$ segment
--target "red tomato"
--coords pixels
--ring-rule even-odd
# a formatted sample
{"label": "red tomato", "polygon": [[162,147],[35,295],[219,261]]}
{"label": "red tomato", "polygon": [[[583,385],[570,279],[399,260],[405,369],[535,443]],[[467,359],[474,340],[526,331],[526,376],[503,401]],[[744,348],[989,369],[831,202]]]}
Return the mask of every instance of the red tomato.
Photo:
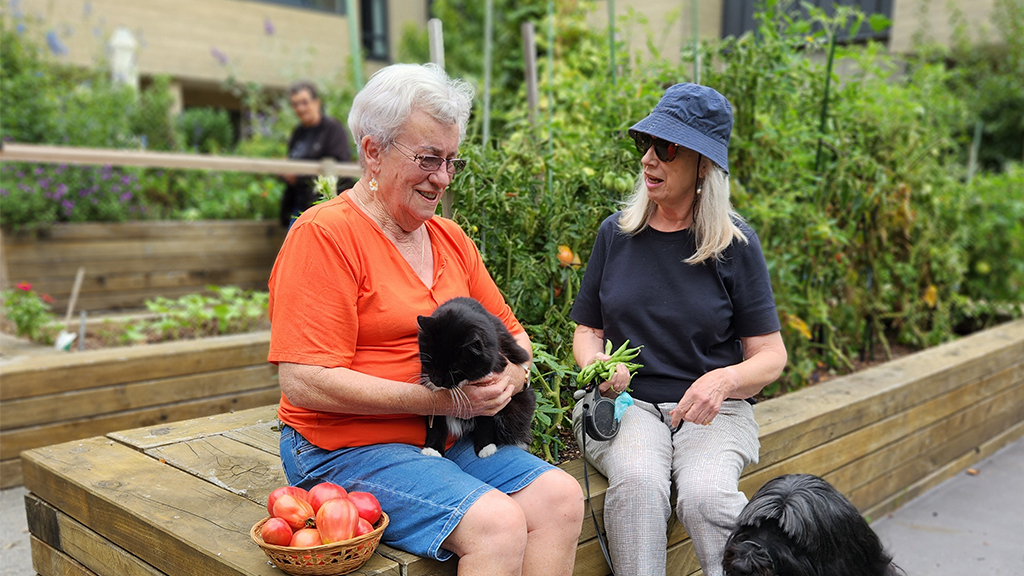
{"label": "red tomato", "polygon": [[346,498],[340,498],[325,501],[316,515],[316,526],[320,533],[321,540],[326,544],[347,540],[352,538],[356,531],[360,517],[359,512],[354,504]]}
{"label": "red tomato", "polygon": [[381,506],[375,496],[368,492],[350,492],[348,496],[349,500],[355,505],[359,512],[359,516],[371,524],[375,524],[381,516],[382,512]]}
{"label": "red tomato", "polygon": [[340,498],[347,498],[347,491],[343,488],[335,484],[328,482],[323,482],[313,487],[309,492],[308,501],[312,506],[314,511],[318,511],[323,503],[329,500]]}
{"label": "red tomato", "polygon": [[308,501],[308,492],[302,488],[291,486],[283,486],[272,491],[268,499],[267,508],[269,514],[273,517],[273,506],[277,499],[282,495],[287,494],[300,499]]}
{"label": "red tomato", "polygon": [[373,526],[363,518],[359,518],[357,526],[356,531],[353,537],[361,536],[369,533],[373,531]]}
{"label": "red tomato", "polygon": [[306,528],[296,531],[294,534],[289,545],[291,547],[307,547],[318,546],[323,543],[320,535],[317,529],[313,528]]}
{"label": "red tomato", "polygon": [[291,527],[296,530],[313,527],[315,514],[310,504],[304,500],[299,499],[287,494],[279,497],[275,503],[273,509],[273,516],[284,520]]}
{"label": "red tomato", "polygon": [[289,546],[293,536],[292,528],[283,519],[272,517],[261,527],[261,535],[265,543],[281,546]]}

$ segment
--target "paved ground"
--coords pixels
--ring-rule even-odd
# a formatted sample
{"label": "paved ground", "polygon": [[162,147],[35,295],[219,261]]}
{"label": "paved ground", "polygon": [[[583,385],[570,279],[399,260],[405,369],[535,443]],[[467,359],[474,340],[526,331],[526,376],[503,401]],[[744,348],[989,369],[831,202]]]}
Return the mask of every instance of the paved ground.
{"label": "paved ground", "polygon": [[896,563],[911,576],[1024,576],[1024,437],[973,466],[977,476],[962,472],[903,506],[892,514],[875,522],[871,525],[895,558]]}
{"label": "paved ground", "polygon": [[[978,475],[961,473],[906,504],[892,514],[875,522],[872,526],[909,576],[1024,576],[1024,437],[973,466]],[[24,506],[25,488],[19,487],[0,491],[0,576],[29,576],[33,574]]]}

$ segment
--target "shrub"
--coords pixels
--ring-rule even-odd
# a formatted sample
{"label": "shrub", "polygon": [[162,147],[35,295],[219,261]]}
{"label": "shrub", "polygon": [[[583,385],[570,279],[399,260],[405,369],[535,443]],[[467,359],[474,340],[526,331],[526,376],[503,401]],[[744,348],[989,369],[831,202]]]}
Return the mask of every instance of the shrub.
{"label": "shrub", "polygon": [[15,325],[17,335],[48,344],[52,344],[54,336],[51,330],[46,329],[47,324],[54,320],[54,316],[51,311],[51,305],[53,300],[49,295],[36,293],[28,283],[21,283],[14,289],[4,290],[0,295],[2,299],[5,318]]}

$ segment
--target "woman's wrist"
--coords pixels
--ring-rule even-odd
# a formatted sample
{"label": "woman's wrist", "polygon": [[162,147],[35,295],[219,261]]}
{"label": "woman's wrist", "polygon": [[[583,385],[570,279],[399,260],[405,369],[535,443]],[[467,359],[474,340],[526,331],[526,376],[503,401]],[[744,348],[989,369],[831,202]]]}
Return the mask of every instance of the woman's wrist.
{"label": "woman's wrist", "polygon": [[521,390],[530,389],[531,363],[532,362],[528,361],[517,365],[524,370],[524,378]]}

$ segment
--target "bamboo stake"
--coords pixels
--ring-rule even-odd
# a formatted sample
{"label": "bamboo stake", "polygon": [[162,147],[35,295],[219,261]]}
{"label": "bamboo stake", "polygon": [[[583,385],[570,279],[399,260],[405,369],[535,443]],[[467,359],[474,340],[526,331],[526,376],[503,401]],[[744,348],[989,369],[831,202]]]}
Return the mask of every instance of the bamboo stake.
{"label": "bamboo stake", "polygon": [[[443,40],[443,25],[441,20],[437,18],[431,18],[427,24],[431,61],[443,70],[445,69],[445,54]],[[441,204],[443,217],[451,220],[453,212],[453,191],[449,187],[442,196],[442,200]]]}
{"label": "bamboo stake", "polygon": [[493,0],[486,0],[485,15],[484,48],[484,92],[483,97],[484,103],[483,118],[482,141],[483,147],[486,153],[490,132],[490,107],[492,64],[493,20]]}
{"label": "bamboo stake", "polygon": [[350,48],[353,72],[353,80],[358,91],[363,85],[363,75],[360,38],[356,21],[356,15],[355,0],[346,0],[346,13],[350,42]]}
{"label": "bamboo stake", "polygon": [[524,22],[521,27],[524,50],[525,74],[528,107],[529,121],[532,126],[536,124],[536,111],[538,104],[537,69],[535,35],[534,24],[531,22]]}

